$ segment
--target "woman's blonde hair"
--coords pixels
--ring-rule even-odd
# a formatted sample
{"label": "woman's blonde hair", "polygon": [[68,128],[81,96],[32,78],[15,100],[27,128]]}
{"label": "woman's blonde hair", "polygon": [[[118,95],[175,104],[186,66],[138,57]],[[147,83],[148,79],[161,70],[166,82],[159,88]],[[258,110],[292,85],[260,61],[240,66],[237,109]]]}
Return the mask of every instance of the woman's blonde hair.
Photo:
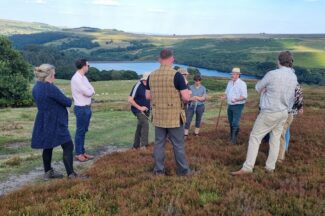
{"label": "woman's blonde hair", "polygon": [[34,71],[35,77],[38,81],[42,81],[44,82],[47,77],[54,73],[55,67],[53,65],[47,64],[43,64],[39,66],[34,68]]}

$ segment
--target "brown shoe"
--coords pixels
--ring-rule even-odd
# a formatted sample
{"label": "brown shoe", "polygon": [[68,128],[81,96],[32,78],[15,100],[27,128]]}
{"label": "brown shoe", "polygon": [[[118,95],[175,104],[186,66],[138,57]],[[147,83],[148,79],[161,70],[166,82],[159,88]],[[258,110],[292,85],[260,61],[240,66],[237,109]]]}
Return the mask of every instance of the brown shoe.
{"label": "brown shoe", "polygon": [[85,153],[83,155],[86,159],[90,160],[95,158],[95,156]]}
{"label": "brown shoe", "polygon": [[283,163],[285,161],[283,159],[279,159],[278,158],[277,163]]}
{"label": "brown shoe", "polygon": [[88,160],[83,154],[81,154],[76,156],[75,155],[75,159],[80,162],[84,162]]}
{"label": "brown shoe", "polygon": [[251,172],[253,171],[249,171],[242,168],[242,169],[239,170],[234,172],[231,172],[231,175],[236,176],[244,175],[249,174],[253,173]]}

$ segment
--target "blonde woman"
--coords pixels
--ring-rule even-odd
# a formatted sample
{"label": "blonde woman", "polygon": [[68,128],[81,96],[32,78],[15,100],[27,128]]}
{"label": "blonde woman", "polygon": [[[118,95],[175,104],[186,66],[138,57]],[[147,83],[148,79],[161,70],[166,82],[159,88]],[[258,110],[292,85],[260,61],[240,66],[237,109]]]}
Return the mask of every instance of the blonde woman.
{"label": "blonde woman", "polygon": [[61,90],[53,84],[55,77],[55,67],[48,64],[43,64],[33,70],[37,81],[33,88],[32,93],[33,97],[38,109],[34,125],[32,137],[32,148],[37,149],[43,149],[42,155],[45,174],[44,177],[45,180],[56,178],[63,178],[62,174],[54,170],[51,165],[53,147],[61,145],[63,152],[63,160],[66,171],[69,178],[74,178],[77,176],[73,168],[73,145],[68,128],[68,113],[66,108],[71,106],[71,100],[63,94]]}

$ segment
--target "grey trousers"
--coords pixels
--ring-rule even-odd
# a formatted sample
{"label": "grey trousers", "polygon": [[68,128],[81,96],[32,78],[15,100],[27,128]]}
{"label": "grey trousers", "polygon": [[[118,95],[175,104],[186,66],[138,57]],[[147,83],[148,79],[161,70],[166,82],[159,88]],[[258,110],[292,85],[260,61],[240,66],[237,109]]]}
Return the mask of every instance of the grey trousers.
{"label": "grey trousers", "polygon": [[148,118],[142,113],[140,112],[135,114],[138,120],[137,124],[137,128],[135,134],[133,147],[135,148],[139,148],[141,146],[147,146],[148,144],[148,139],[149,127]]}
{"label": "grey trousers", "polygon": [[155,163],[154,172],[158,172],[164,173],[165,171],[164,165],[165,155],[165,146],[167,134],[170,139],[172,143],[173,147],[175,162],[176,160],[177,170],[177,175],[185,175],[189,173],[190,171],[186,158],[184,146],[184,129],[182,124],[180,127],[176,128],[167,128],[155,127],[155,134],[154,155],[154,159]]}

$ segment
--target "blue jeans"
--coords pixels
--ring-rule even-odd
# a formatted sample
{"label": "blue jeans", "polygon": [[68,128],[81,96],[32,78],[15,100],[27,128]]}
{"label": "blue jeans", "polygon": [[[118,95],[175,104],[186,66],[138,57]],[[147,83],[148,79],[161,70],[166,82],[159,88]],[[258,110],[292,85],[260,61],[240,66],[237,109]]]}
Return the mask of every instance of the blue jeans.
{"label": "blue jeans", "polygon": [[205,108],[204,104],[198,105],[196,107],[194,103],[191,104],[190,103],[186,113],[186,120],[185,129],[189,129],[191,124],[192,119],[195,113],[196,117],[195,122],[195,126],[196,128],[200,128],[201,124],[202,117],[205,110]]}
{"label": "blue jeans", "polygon": [[85,152],[84,144],[85,142],[85,135],[88,130],[89,125],[92,113],[90,106],[75,106],[74,108],[74,112],[76,116],[76,124],[75,143],[75,149],[76,155],[84,154]]}
{"label": "blue jeans", "polygon": [[239,128],[239,125],[242,111],[244,107],[244,104],[237,104],[235,105],[228,105],[227,113],[228,117],[228,120],[231,128]]}

